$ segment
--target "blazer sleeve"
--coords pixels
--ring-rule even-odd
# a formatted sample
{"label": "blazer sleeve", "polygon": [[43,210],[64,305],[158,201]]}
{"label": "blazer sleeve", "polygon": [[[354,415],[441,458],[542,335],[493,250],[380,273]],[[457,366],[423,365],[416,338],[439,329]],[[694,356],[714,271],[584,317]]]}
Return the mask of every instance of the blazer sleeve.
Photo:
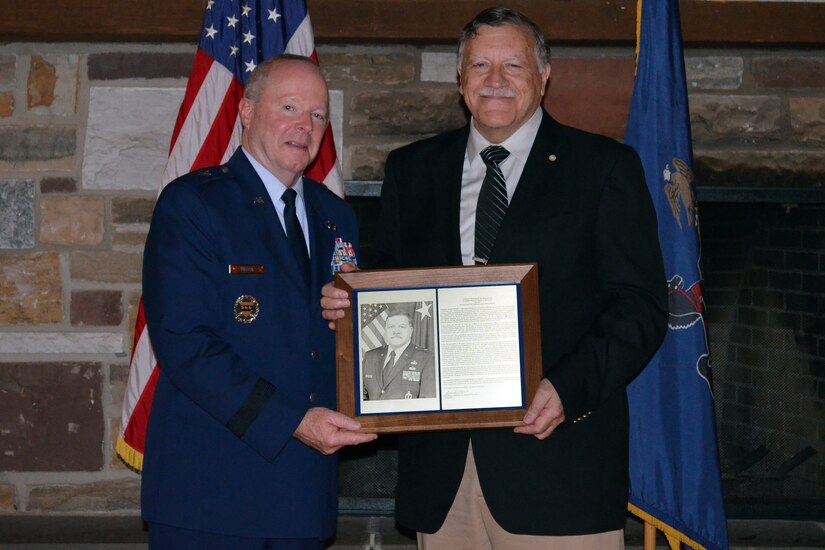
{"label": "blazer sleeve", "polygon": [[628,383],[641,371],[659,347],[667,328],[667,291],[655,210],[646,183],[642,166],[637,154],[630,147],[620,146],[620,151],[604,182],[598,201],[593,232],[595,273],[599,286],[601,308],[590,326],[570,352],[553,365],[545,365],[545,375],[557,390],[565,410],[566,417],[571,420],[596,409],[617,392],[624,392]]}
{"label": "blazer sleeve", "polygon": [[156,206],[145,248],[143,270],[143,298],[150,338],[162,372],[181,393],[216,420],[218,429],[228,429],[266,459],[272,461],[291,437],[304,415],[304,411],[293,405],[279,393],[275,386],[258,375],[225,337],[226,303],[220,303],[223,292],[220,274],[227,268],[220,261],[214,245],[221,239],[210,213],[210,208],[192,186],[171,183],[163,192]]}

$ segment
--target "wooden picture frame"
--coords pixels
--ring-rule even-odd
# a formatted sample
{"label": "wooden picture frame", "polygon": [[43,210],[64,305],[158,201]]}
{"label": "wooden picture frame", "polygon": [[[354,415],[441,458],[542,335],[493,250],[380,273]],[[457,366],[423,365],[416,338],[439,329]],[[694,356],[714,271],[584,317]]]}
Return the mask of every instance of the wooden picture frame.
{"label": "wooden picture frame", "polygon": [[[384,433],[520,426],[527,408],[536,392],[542,374],[537,264],[508,264],[503,265],[386,270],[369,270],[336,274],[335,286],[349,291],[352,307],[345,310],[345,317],[337,321],[336,342],[337,396],[339,411],[358,420],[365,431]],[[405,329],[409,345],[398,355],[404,355],[406,362],[389,355],[393,342],[403,341]],[[388,339],[389,343],[384,342],[384,323],[391,317]],[[417,344],[429,339],[431,350]]]}

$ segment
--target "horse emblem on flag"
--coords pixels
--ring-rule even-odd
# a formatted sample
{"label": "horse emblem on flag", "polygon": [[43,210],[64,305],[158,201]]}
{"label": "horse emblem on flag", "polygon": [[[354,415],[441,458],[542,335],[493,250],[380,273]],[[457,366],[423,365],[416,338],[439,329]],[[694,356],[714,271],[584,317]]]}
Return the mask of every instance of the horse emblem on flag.
{"label": "horse emblem on flag", "polygon": [[668,282],[669,317],[668,323],[669,328],[676,330],[689,328],[699,321],[703,320],[704,306],[701,287],[698,281],[684,289],[684,278],[677,273]]}

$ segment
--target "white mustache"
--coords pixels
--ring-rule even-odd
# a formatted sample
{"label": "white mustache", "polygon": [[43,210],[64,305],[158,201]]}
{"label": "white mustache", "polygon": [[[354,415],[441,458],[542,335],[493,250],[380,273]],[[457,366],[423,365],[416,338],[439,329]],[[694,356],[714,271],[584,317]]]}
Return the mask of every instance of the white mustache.
{"label": "white mustache", "polygon": [[484,87],[478,94],[482,96],[496,97],[513,98],[516,94],[512,89],[508,88],[504,88]]}

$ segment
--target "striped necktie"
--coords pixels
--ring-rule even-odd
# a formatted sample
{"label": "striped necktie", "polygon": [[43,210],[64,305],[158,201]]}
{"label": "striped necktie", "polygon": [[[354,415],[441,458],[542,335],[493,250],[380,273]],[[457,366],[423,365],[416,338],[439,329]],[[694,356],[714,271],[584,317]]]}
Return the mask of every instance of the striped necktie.
{"label": "striped necktie", "polygon": [[482,184],[477,203],[475,229],[475,242],[474,259],[476,264],[487,264],[501,223],[508,207],[507,191],[504,177],[499,164],[509,156],[509,152],[503,147],[499,145],[491,145],[481,151],[480,155],[487,168],[485,177]]}

